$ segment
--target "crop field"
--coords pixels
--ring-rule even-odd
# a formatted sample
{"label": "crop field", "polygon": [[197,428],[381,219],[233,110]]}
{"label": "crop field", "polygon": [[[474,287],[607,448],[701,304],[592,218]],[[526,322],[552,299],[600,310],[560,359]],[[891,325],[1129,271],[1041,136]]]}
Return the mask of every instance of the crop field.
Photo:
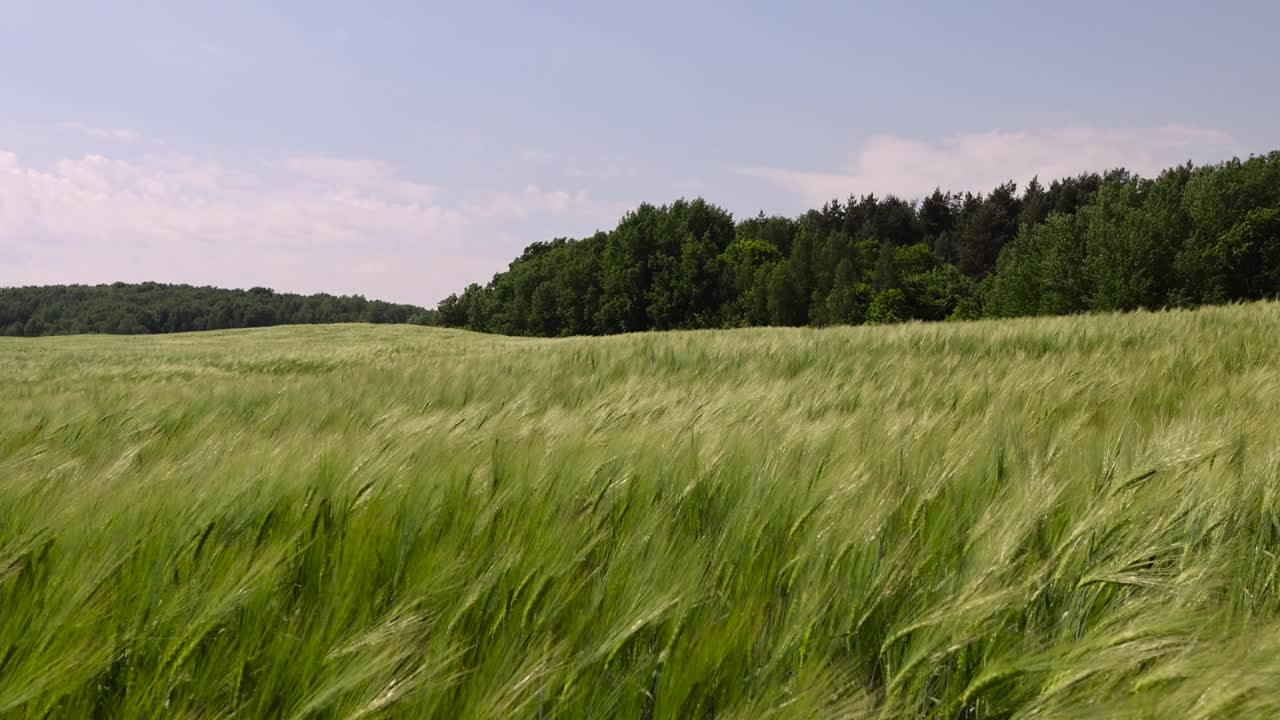
{"label": "crop field", "polygon": [[221,718],[1280,718],[1280,304],[1262,303],[1177,312],[880,327],[703,331],[541,341],[408,326],[307,326],[148,337],[0,338],[0,717]]}

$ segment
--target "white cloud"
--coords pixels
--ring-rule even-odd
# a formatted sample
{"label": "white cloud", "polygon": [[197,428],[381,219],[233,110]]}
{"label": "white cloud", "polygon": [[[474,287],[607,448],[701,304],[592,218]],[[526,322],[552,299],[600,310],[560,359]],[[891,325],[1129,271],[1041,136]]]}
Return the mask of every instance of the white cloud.
{"label": "white cloud", "polygon": [[522,160],[532,163],[543,163],[548,162],[556,158],[556,154],[548,151],[532,149],[521,151],[520,156]]}
{"label": "white cloud", "polygon": [[439,190],[436,185],[404,181],[392,181],[384,186],[384,192],[407,203],[428,204],[434,202],[439,194]]}
{"label": "white cloud", "polygon": [[[127,160],[99,155],[63,159],[47,167],[28,166],[15,153],[0,151],[0,285],[153,280],[238,287],[265,285],[282,290],[354,293],[426,305],[505,266],[522,244],[588,228],[595,210],[585,193],[545,190],[532,185],[516,193],[491,193],[475,203],[442,203],[434,186],[397,177],[384,163],[355,160],[296,158],[248,172],[190,156],[166,155]],[[514,225],[520,244],[495,245],[504,221]]]}
{"label": "white cloud", "polygon": [[433,185],[407,181],[396,178],[390,166],[383,161],[322,156],[303,156],[290,158],[274,165],[298,179],[342,189],[361,191],[390,197],[408,203],[428,204],[434,202],[438,195],[438,188]]}
{"label": "white cloud", "polygon": [[67,121],[57,124],[60,129],[76,131],[96,138],[124,142],[134,142],[140,138],[140,134],[135,131],[127,129],[116,129],[95,127],[77,121]]}
{"label": "white cloud", "polygon": [[335,181],[343,183],[365,183],[386,178],[390,173],[390,169],[386,163],[374,160],[341,158],[322,156],[306,156],[286,159],[278,165],[299,176],[321,181]]}
{"label": "white cloud", "polygon": [[544,191],[539,186],[530,184],[520,193],[501,192],[496,194],[486,202],[469,206],[469,213],[478,216],[503,218],[526,219],[535,214],[542,213],[562,214],[573,211],[580,211],[590,208],[591,202],[587,191],[581,190],[575,192],[557,191]]}
{"label": "white cloud", "polygon": [[1217,162],[1239,151],[1235,140],[1221,131],[1184,125],[1171,125],[1143,129],[1109,129],[1078,127],[1034,131],[962,133],[931,141],[887,135],[873,136],[852,154],[848,165],[839,172],[816,172],[770,167],[745,168],[738,172],[769,181],[816,203],[868,193],[921,197],[939,186],[945,190],[986,191],[1010,179],[1021,185],[1038,175],[1043,181],[1121,166],[1143,175],[1153,175],[1165,168],[1192,159],[1198,162]]}

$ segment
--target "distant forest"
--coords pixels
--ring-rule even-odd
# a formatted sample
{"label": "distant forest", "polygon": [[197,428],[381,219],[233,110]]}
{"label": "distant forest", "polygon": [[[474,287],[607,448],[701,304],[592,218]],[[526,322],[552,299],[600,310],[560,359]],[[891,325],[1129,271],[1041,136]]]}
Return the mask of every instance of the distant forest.
{"label": "distant forest", "polygon": [[33,336],[90,333],[141,334],[272,326],[276,325],[351,322],[433,324],[435,312],[420,307],[367,300],[360,296],[304,295],[280,293],[259,286],[245,291],[152,283],[131,284],[117,283],[109,285],[70,285],[0,288],[0,334],[11,336]]}
{"label": "distant forest", "polygon": [[431,324],[511,335],[556,336],[720,327],[869,324],[1183,307],[1280,296],[1280,152],[1207,166],[1181,165],[1149,180],[1121,169],[1054,180],[1047,187],[1035,179],[1019,190],[1012,181],[983,194],[936,191],[919,201],[869,195],[831,202],[796,218],[759,215],[736,222],[729,212],[698,198],[660,206],[645,204],[624,216],[614,229],[583,238],[534,243],[484,286],[473,284],[440,302],[437,311],[347,296],[283,294],[264,288],[234,290],[151,283],[0,288],[0,334],[30,336],[79,333],[156,333],[293,324],[351,322]]}
{"label": "distant forest", "polygon": [[1182,165],[1148,180],[1121,169],[1055,180],[1046,187],[1036,179],[1020,190],[1011,182],[983,194],[936,191],[918,202],[870,195],[832,202],[795,218],[761,215],[735,222],[730,213],[700,199],[657,206],[646,204],[627,214],[613,230],[581,239],[534,243],[485,286],[473,285],[439,303],[439,324],[510,335],[556,336],[690,328],[822,325],[1021,316],[1178,307],[1275,297],[1280,291],[1280,152],[1208,166]]}

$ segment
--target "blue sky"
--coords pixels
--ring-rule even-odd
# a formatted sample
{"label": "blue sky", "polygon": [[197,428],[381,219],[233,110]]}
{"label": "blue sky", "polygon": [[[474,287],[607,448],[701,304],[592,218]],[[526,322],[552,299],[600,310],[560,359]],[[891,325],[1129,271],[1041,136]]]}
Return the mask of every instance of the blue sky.
{"label": "blue sky", "polygon": [[733,3],[137,2],[0,1],[0,228],[0,286],[56,282],[161,281],[351,293],[428,305],[471,282],[484,282],[530,242],[606,229],[634,204],[701,195],[741,216],[758,212],[794,214],[834,197],[871,191],[917,197],[937,186],[981,191],[999,183],[1121,165],[1147,174],[1180,161],[1208,162],[1280,148],[1280,54],[1273,45],[1280,5],[1262,2],[1062,3]]}

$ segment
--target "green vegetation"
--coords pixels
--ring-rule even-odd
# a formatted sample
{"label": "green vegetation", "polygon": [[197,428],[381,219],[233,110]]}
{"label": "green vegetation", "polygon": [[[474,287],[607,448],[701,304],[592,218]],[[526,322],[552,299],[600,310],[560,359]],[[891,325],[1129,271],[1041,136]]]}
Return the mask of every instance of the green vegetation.
{"label": "green vegetation", "polygon": [[0,288],[0,335],[31,337],[90,333],[131,334],[167,333],[297,324],[344,323],[352,322],[433,324],[436,312],[413,306],[366,300],[362,296],[302,295],[275,292],[261,286],[242,291],[149,282],[137,284],[118,283],[94,286],[72,285]]}
{"label": "green vegetation", "polygon": [[760,216],[737,222],[725,211],[701,200],[642,206],[625,216],[614,230],[583,239],[535,243],[485,286],[473,285],[439,303],[441,324],[509,335],[558,336],[719,327],[878,324],[911,319],[930,320],[1070,314],[1091,311],[1177,308],[1246,300],[1273,299],[1280,295],[1280,152],[1208,166],[1171,168],[1152,181],[1121,170],[1056,180],[1046,188],[1034,179],[1020,193],[1012,182],[981,195],[935,192],[918,203],[869,195],[830,203],[796,219]]}
{"label": "green vegetation", "polygon": [[[0,717],[874,718],[1268,718],[1280,715],[1280,305],[1262,303],[1163,313],[814,330],[782,328],[543,340],[404,326],[294,327],[161,336],[0,339],[5,411],[0,421]],[[877,312],[899,313],[903,301],[879,299]]]}

